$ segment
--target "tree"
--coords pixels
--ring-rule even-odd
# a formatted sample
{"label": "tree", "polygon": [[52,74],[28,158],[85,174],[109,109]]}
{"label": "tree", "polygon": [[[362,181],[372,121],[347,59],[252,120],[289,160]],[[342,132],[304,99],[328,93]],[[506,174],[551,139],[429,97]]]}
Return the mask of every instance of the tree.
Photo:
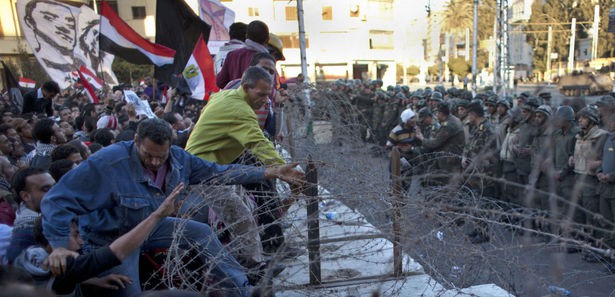
{"label": "tree", "polygon": [[443,31],[451,34],[452,38],[452,43],[456,51],[456,38],[463,36],[468,28],[469,28],[472,33],[473,15],[472,1],[460,0],[449,0],[445,7],[442,17],[442,29]]}
{"label": "tree", "polygon": [[463,58],[450,58],[448,64],[447,64],[449,68],[452,72],[460,77],[463,77],[467,75],[471,70],[471,65]]}
{"label": "tree", "polygon": [[17,45],[17,56],[14,62],[8,62],[7,65],[13,74],[16,78],[23,77],[32,79],[37,82],[37,85],[42,85],[46,81],[51,80],[47,74],[44,69],[40,65],[34,56],[27,52],[26,48],[23,43],[19,42]]}
{"label": "tree", "polygon": [[[560,61],[568,61],[569,54],[570,30],[572,18],[576,18],[577,25],[576,30],[577,38],[587,38],[590,34],[591,24],[582,24],[585,22],[589,22],[593,21],[593,6],[590,1],[568,0],[547,0],[543,5],[541,1],[535,1],[532,7],[532,13],[529,21],[525,29],[528,35],[526,40],[534,47],[534,67],[542,71],[546,69],[548,30],[548,26],[551,25],[553,29],[551,51],[553,53],[557,53]],[[610,49],[599,46],[599,55],[604,53]],[[613,41],[605,40],[601,44],[609,44]],[[611,2],[602,0],[599,2]]]}
{"label": "tree", "polygon": [[130,63],[125,60],[121,58],[116,56],[112,65],[112,69],[118,79],[119,82],[128,82],[132,84],[134,80],[136,80],[148,76],[153,77],[154,69],[153,65],[138,65]]}
{"label": "tree", "polygon": [[420,74],[420,67],[419,67],[415,65],[411,65],[406,68],[407,75],[411,76],[415,76],[419,74]]}

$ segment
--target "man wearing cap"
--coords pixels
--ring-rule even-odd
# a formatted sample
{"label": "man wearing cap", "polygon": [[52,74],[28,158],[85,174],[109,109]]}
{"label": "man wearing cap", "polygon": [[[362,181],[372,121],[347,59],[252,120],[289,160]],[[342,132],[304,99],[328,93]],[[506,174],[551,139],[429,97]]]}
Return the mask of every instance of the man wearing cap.
{"label": "man wearing cap", "polygon": [[443,102],[437,105],[436,116],[441,126],[432,138],[425,138],[420,130],[417,131],[417,138],[422,141],[421,151],[425,153],[440,153],[446,156],[437,156],[436,163],[436,169],[450,174],[461,173],[461,158],[465,144],[465,138],[462,124],[460,120],[450,114],[449,103]]}
{"label": "man wearing cap", "polygon": [[[596,107],[588,106],[579,111],[578,116],[579,125],[582,131],[576,136],[575,148],[573,156],[569,158],[570,165],[574,167],[574,172],[576,176],[576,182],[580,187],[578,196],[573,196],[571,203],[571,207],[575,208],[574,215],[574,222],[581,224],[586,224],[590,226],[598,226],[594,216],[599,213],[599,200],[600,196],[597,190],[599,185],[597,174],[598,169],[601,167],[602,150],[607,136],[607,132],[599,127],[600,121],[600,116]],[[584,260],[591,261],[597,260],[592,254],[588,252],[584,254]],[[584,230],[590,236],[594,235],[594,230]],[[575,207],[578,205],[585,210]]]}
{"label": "man wearing cap", "polygon": [[420,146],[420,142],[416,137],[416,115],[412,109],[405,109],[400,116],[401,121],[400,124],[393,128],[389,134],[385,149],[390,150],[394,147],[398,148],[401,154],[402,164],[402,175],[409,175],[418,174],[418,169],[417,167],[420,163],[417,157],[419,156],[418,147]]}

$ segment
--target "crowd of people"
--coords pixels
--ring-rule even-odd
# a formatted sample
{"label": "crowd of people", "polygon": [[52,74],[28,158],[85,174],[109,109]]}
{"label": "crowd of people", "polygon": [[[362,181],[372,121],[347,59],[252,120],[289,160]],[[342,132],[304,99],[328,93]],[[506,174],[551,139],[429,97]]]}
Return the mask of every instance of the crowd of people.
{"label": "crowd of people", "polygon": [[[366,141],[375,143],[388,149],[396,148],[400,150],[403,173],[406,177],[421,176],[425,185],[458,184],[462,178],[474,192],[492,199],[503,212],[518,213],[518,216],[501,216],[505,223],[527,228],[540,228],[540,232],[547,232],[606,251],[615,246],[615,210],[613,206],[615,195],[615,94],[601,96],[591,105],[581,98],[567,98],[556,104],[549,92],[534,94],[527,92],[504,98],[490,91],[479,93],[474,96],[468,90],[439,86],[411,91],[407,86],[390,86],[383,90],[381,81],[347,81],[339,80],[332,84],[329,92],[336,98],[347,101],[354,106],[363,125],[362,137]],[[478,227],[467,234],[473,243],[482,243],[489,240],[489,229],[476,223]],[[603,260],[602,256],[585,249],[580,249],[578,245],[568,245],[568,252],[583,252],[583,259],[592,262]]]}
{"label": "crowd of people", "polygon": [[[92,102],[78,86],[62,90],[52,80],[24,94],[22,106],[16,105],[7,91],[2,93],[0,135],[0,258],[2,266],[0,285],[34,285],[42,289],[32,295],[51,293],[74,296],[136,296],[145,286],[141,259],[149,252],[169,249],[175,240],[179,249],[194,252],[194,257],[185,261],[201,263],[205,281],[199,281],[203,291],[226,296],[272,296],[271,279],[285,269],[279,257],[295,257],[300,251],[286,245],[280,219],[304,186],[305,176],[295,163],[286,163],[274,148],[273,141],[282,137],[281,125],[276,125],[276,110],[280,110],[288,96],[279,83],[275,62],[281,58],[281,44],[263,22],[255,21],[249,24],[236,23],[231,28],[232,44],[243,44],[227,54],[217,69],[226,80],[221,91],[212,95],[208,103],[192,99],[182,90],[156,86],[149,77],[139,86],[121,85],[100,94],[99,103]],[[282,202],[276,192],[276,180],[287,182],[293,191],[293,197]],[[123,97],[126,90],[134,91],[151,109],[153,116]],[[154,272],[164,264],[158,262]]]}

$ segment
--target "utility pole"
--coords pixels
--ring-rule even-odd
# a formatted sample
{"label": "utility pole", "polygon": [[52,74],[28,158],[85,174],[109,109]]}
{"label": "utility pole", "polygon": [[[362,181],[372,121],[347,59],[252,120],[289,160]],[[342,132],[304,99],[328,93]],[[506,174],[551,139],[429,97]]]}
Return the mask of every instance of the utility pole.
{"label": "utility pole", "polygon": [[477,92],[477,48],[478,44],[477,40],[478,28],[478,8],[479,0],[474,0],[473,11],[473,20],[472,53],[472,89],[473,97]]}
{"label": "utility pole", "polygon": [[571,29],[570,45],[569,50],[568,65],[567,69],[569,74],[570,73],[574,70],[574,58],[575,44],[576,22],[576,18],[572,18]]}
{"label": "utility pole", "polygon": [[304,19],[303,0],[297,0],[297,12],[298,18],[299,40],[301,65],[303,75],[306,76],[308,75],[307,68],[306,47],[305,30]]}
{"label": "utility pole", "polygon": [[552,41],[552,26],[549,26],[548,29],[547,51],[547,55],[546,68],[545,78],[547,82],[551,82],[551,61]]}
{"label": "utility pole", "polygon": [[[298,19],[299,41],[300,51],[301,67],[304,77],[308,77],[307,65],[306,50],[305,27],[304,23],[304,19],[303,0],[297,0],[297,13]],[[311,107],[312,105],[310,95],[310,88],[306,88],[302,91],[304,91],[306,100],[305,101],[305,119],[307,124],[306,131],[306,135],[309,139],[313,134],[313,129],[311,113]]]}
{"label": "utility pole", "polygon": [[592,52],[591,60],[595,60],[597,57],[598,39],[599,27],[600,17],[599,15],[600,9],[599,5],[595,5],[594,15],[593,30],[592,28],[593,33],[592,40]]}
{"label": "utility pole", "polygon": [[465,41],[465,61],[469,61],[470,59],[469,49],[470,35],[470,29],[468,28],[466,28]]}

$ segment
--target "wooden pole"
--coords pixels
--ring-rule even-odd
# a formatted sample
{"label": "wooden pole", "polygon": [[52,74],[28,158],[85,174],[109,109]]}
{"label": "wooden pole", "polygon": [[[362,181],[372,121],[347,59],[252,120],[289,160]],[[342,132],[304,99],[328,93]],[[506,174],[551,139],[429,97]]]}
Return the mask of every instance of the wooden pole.
{"label": "wooden pole", "polygon": [[308,156],[308,161],[306,174],[306,178],[308,185],[305,192],[308,197],[307,201],[308,231],[308,245],[310,285],[321,285],[321,269],[320,246],[319,214],[318,191],[318,180],[317,171],[311,156]]}
{"label": "wooden pole", "polygon": [[400,153],[398,148],[394,147],[391,154],[391,168],[392,188],[393,234],[393,272],[396,277],[401,277],[403,269],[402,264],[402,257],[401,232],[401,226],[400,222],[401,218],[401,208],[402,204],[401,197],[401,176]]}

